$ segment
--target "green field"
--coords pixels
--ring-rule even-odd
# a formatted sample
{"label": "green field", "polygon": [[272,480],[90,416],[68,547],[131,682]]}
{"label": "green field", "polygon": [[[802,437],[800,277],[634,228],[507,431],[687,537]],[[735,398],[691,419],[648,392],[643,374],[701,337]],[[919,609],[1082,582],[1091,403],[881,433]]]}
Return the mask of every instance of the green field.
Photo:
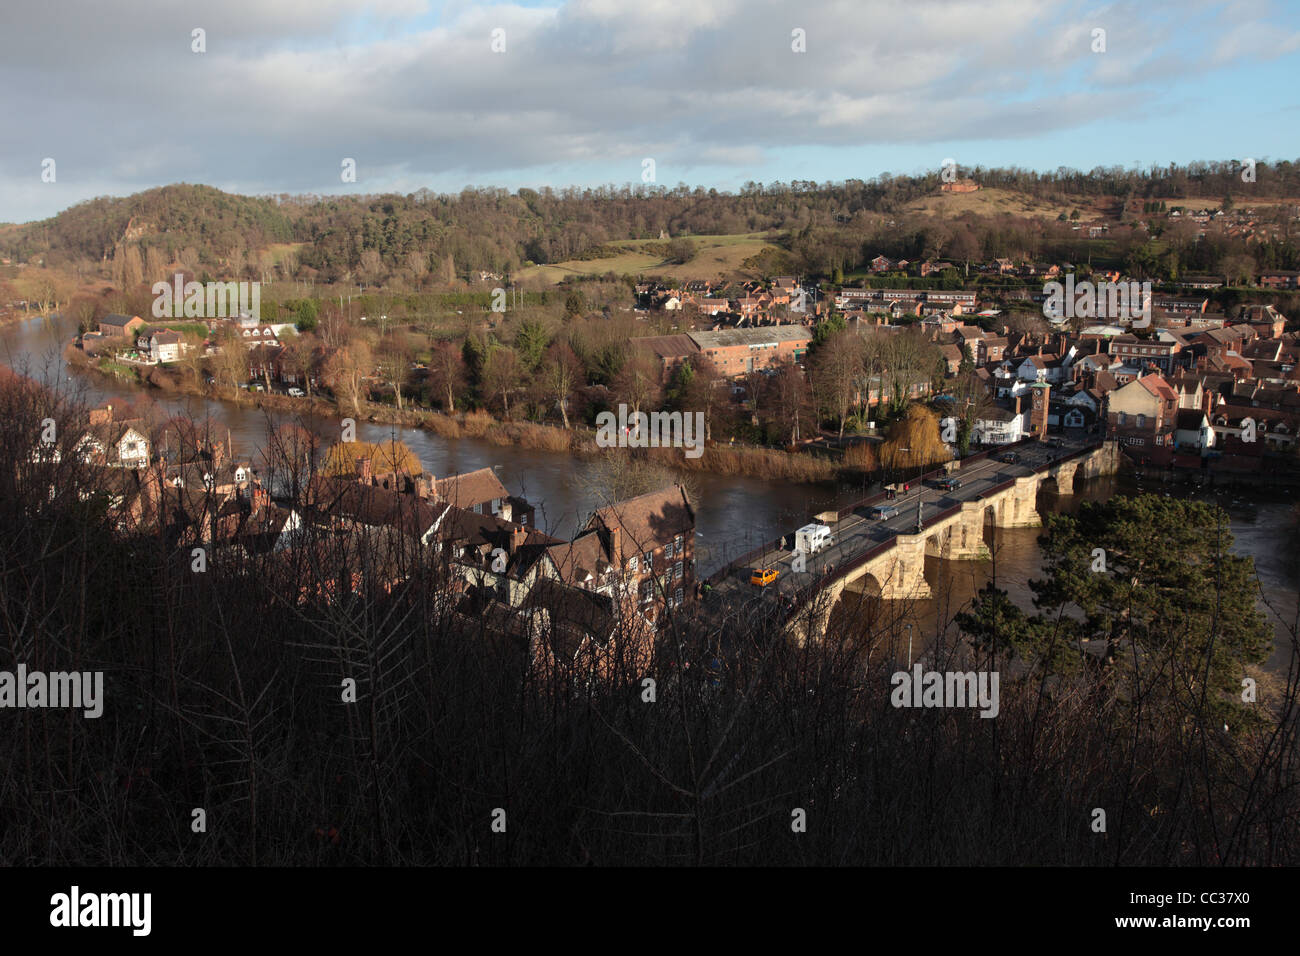
{"label": "green field", "polygon": [[766,233],[689,237],[697,244],[697,254],[693,260],[682,265],[668,263],[660,256],[638,251],[645,246],[659,244],[662,240],[630,240],[606,243],[609,247],[619,249],[619,254],[611,257],[587,260],[577,260],[525,268],[516,275],[521,282],[536,278],[553,285],[570,276],[614,274],[655,275],[682,280],[748,277],[741,268],[742,262],[768,248],[778,248],[773,241],[781,236]]}

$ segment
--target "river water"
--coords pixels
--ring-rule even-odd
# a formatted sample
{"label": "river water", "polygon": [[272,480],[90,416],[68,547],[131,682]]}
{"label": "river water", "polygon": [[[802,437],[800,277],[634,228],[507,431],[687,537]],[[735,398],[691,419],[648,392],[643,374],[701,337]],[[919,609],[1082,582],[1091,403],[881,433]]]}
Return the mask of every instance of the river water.
{"label": "river water", "polygon": [[[583,477],[587,462],[566,455],[501,445],[472,438],[446,439],[425,430],[360,422],[357,437],[373,442],[393,437],[406,443],[419,457],[426,470],[440,477],[491,466],[508,489],[537,505],[537,526],[561,536],[572,535],[603,502]],[[693,471],[687,480],[697,498],[697,563],[701,578],[743,553],[807,523],[810,516],[862,495],[864,489],[713,476]],[[229,432],[235,454],[255,459],[269,429],[294,418],[241,405],[188,396],[170,396],[119,383],[102,376],[72,373],[61,358],[63,346],[76,335],[71,319],[33,317],[0,328],[0,361],[37,380],[61,383],[82,392],[89,402],[137,403],[151,399],[171,413],[199,419],[209,416]],[[1273,492],[1246,500],[1155,481],[1113,476],[1076,482],[1076,494],[1063,497],[1044,492],[1039,499],[1039,512],[1075,510],[1082,501],[1145,491],[1194,496],[1219,503],[1229,511],[1237,552],[1253,554],[1265,594],[1283,616],[1295,615],[1297,574],[1287,560],[1287,545],[1292,533],[1290,494]],[[928,558],[927,575],[938,598],[920,603],[911,611],[919,640],[933,640],[941,624],[989,581],[995,570],[993,561],[946,562]],[[999,585],[1023,608],[1033,608],[1028,580],[1041,574],[1037,529],[987,529]],[[1269,669],[1283,668],[1292,651],[1289,634],[1275,615],[1278,637]],[[336,423],[315,426],[326,438],[337,438]]]}

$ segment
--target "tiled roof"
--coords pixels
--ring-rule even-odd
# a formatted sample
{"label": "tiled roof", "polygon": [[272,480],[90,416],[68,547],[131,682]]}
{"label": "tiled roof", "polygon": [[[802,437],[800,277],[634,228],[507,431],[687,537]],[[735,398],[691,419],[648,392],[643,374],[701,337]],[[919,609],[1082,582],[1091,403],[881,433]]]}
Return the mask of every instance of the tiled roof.
{"label": "tiled roof", "polygon": [[588,524],[589,528],[599,525],[611,530],[616,527],[621,529],[621,553],[615,556],[617,565],[622,566],[630,555],[662,546],[678,535],[692,534],[695,522],[694,512],[681,485],[673,486],[623,501],[597,511]]}
{"label": "tiled roof", "polygon": [[435,482],[434,491],[439,498],[459,508],[468,509],[494,500],[509,498],[509,493],[492,468],[486,467],[469,473],[439,479]]}

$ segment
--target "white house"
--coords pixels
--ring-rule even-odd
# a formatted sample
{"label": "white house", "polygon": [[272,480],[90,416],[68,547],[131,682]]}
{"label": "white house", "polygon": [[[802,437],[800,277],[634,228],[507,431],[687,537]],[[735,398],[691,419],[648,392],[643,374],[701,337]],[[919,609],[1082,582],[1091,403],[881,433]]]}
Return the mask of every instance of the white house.
{"label": "white house", "polygon": [[1024,382],[1047,382],[1051,384],[1057,384],[1061,382],[1064,376],[1064,364],[1056,355],[1038,355],[1025,358],[1017,368],[1017,375]]}
{"label": "white house", "polygon": [[1007,444],[1021,440],[1027,434],[1028,412],[1017,413],[1010,409],[995,408],[973,423],[972,434],[976,441],[986,445]]}
{"label": "white house", "polygon": [[149,440],[144,434],[131,426],[112,422],[91,426],[74,447],[86,462],[105,464],[116,467],[145,468],[149,461]]}
{"label": "white house", "polygon": [[1215,444],[1215,432],[1206,414],[1201,409],[1180,409],[1176,415],[1174,436],[1175,446],[1180,449],[1197,449],[1202,455]]}

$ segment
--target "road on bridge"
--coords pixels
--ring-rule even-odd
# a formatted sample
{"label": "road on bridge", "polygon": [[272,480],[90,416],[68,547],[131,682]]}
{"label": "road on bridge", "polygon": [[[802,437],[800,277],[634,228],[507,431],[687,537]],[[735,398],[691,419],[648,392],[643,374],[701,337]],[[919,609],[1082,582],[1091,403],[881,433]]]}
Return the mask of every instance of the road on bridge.
{"label": "road on bridge", "polygon": [[[1021,458],[1017,465],[996,460],[1005,452],[994,449],[989,457],[966,464],[951,473],[962,482],[956,491],[944,491],[929,484],[919,487],[914,479],[910,492],[885,503],[898,508],[899,515],[883,521],[867,517],[868,506],[858,507],[853,513],[830,526],[833,544],[807,557],[804,572],[792,570],[793,551],[774,549],[747,566],[730,568],[705,598],[705,606],[728,605],[734,607],[758,601],[776,606],[791,601],[797,593],[822,577],[833,566],[840,567],[872,548],[902,534],[915,533],[919,502],[923,521],[933,519],[937,513],[961,502],[978,500],[1004,481],[1026,476],[1089,445],[1089,437],[1063,438],[1060,445],[1034,441],[1018,443],[1012,450]],[[762,588],[750,583],[751,571],[761,563],[780,571],[776,581]],[[793,527],[784,539],[793,543]]]}

